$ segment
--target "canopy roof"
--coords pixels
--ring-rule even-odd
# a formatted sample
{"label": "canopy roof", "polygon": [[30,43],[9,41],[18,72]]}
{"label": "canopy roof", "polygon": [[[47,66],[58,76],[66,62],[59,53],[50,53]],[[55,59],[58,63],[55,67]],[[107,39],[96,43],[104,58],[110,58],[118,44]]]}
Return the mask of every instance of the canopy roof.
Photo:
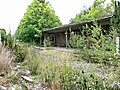
{"label": "canopy roof", "polygon": [[[78,29],[83,26],[87,24],[87,25],[91,25],[93,22],[93,20],[89,20],[85,21],[77,23],[68,24],[56,27],[44,30],[42,31],[45,32],[49,33],[58,32],[66,32],[64,31],[69,30],[70,27],[72,31],[73,30],[74,30]],[[99,18],[94,20],[96,20],[98,24],[103,25],[110,25],[110,19],[114,16],[112,15],[103,17]]]}

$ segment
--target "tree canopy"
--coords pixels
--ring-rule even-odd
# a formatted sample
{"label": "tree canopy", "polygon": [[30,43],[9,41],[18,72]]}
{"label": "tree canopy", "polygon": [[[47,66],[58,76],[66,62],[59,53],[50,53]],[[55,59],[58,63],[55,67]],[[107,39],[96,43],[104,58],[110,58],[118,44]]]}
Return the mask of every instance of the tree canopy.
{"label": "tree canopy", "polygon": [[34,1],[30,4],[32,5],[29,5],[27,11],[24,15],[23,19],[20,21],[20,25],[18,27],[18,31],[17,29],[16,35],[18,39],[26,42],[37,42],[41,41],[39,39],[42,35],[42,30],[44,29],[51,28],[61,25],[61,23],[58,17],[58,16],[55,15],[55,12],[49,2],[45,2],[45,0],[32,0]]}
{"label": "tree canopy", "polygon": [[95,0],[93,4],[90,8],[86,9],[86,8],[80,12],[80,13],[75,16],[77,17],[72,18],[70,21],[70,23],[80,22],[86,20],[91,20],[97,18],[99,18],[105,16],[112,15],[114,11],[113,12],[114,6],[114,0],[110,0],[112,1],[108,3],[106,1],[108,0]]}
{"label": "tree canopy", "polygon": [[118,36],[120,36],[120,2],[118,1],[116,1],[115,4],[115,9],[114,14],[112,20],[113,29],[117,31],[116,32],[118,33]]}

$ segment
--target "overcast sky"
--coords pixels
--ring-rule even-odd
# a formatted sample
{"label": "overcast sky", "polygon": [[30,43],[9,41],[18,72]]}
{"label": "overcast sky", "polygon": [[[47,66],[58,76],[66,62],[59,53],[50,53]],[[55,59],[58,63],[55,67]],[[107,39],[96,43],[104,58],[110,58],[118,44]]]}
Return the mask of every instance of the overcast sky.
{"label": "overcast sky", "polygon": [[[28,6],[33,0],[0,0],[0,28],[3,28],[7,30],[8,33],[9,31],[9,27],[10,25],[11,32],[14,33],[17,28],[18,25],[24,14],[25,13]],[[84,6],[85,6],[89,7],[91,4],[92,6],[92,4],[94,0],[46,0],[49,1],[55,11],[57,16],[59,16],[60,19],[63,24],[68,24],[70,19],[74,17],[75,17],[76,14],[80,12],[81,9],[82,11],[83,7]]]}

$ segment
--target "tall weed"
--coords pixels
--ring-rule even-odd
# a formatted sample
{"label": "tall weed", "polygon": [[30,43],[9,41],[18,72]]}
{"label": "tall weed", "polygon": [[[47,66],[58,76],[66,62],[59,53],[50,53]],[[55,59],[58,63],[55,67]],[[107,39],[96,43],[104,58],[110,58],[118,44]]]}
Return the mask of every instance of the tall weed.
{"label": "tall weed", "polygon": [[105,36],[103,33],[104,31],[101,26],[100,26],[95,22],[94,21],[94,25],[90,27],[89,27],[86,25],[87,26],[82,29],[84,30],[81,30],[81,35],[77,35],[72,32],[70,36],[71,47],[72,46],[74,48],[76,48],[80,50],[79,54],[83,59],[89,61],[87,62],[104,63],[108,62],[109,64],[110,58],[113,58],[114,60],[113,54],[114,56],[115,50],[115,39],[116,31],[112,30],[111,29],[108,33],[107,32]]}
{"label": "tall weed", "polygon": [[7,72],[12,69],[12,61],[15,60],[15,56],[12,54],[11,50],[7,49],[9,48],[4,47],[0,47],[0,72]]}

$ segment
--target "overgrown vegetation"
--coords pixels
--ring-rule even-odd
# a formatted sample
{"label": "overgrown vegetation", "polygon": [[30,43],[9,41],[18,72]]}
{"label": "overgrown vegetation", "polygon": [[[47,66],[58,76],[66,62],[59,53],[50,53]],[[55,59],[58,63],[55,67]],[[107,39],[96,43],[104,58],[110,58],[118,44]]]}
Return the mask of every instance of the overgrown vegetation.
{"label": "overgrown vegetation", "polygon": [[[111,30],[104,34],[104,30],[95,22],[94,21],[94,25],[90,27],[86,26],[82,28],[81,33],[81,35],[77,35],[75,32],[71,32],[70,35],[70,45],[72,48],[76,48],[80,51],[74,54],[80,55],[76,59],[74,55],[61,52],[57,52],[46,50],[39,50],[39,48],[35,49],[35,47],[33,46],[27,45],[29,44],[17,43],[14,47],[13,42],[13,38],[10,33],[7,36],[3,29],[2,31],[1,29],[2,35],[2,40],[6,42],[2,45],[6,45],[8,47],[1,47],[0,50],[0,76],[5,75],[6,73],[7,77],[0,78],[0,85],[9,84],[9,86],[13,87],[15,87],[15,89],[21,89],[17,86],[22,84],[25,88],[25,90],[28,89],[28,85],[26,82],[22,81],[18,73],[14,72],[15,71],[10,72],[12,69],[12,61],[14,61],[21,62],[22,66],[23,69],[27,69],[31,71],[32,76],[38,81],[42,83],[42,86],[47,87],[48,87],[53,90],[119,90],[120,88],[120,59],[114,57],[115,49],[115,38],[118,32],[116,32],[112,26]],[[37,24],[45,24],[43,23],[47,21],[42,16],[39,21],[38,19],[33,20],[33,16],[32,18],[27,17],[29,14],[34,16],[34,18],[36,18],[33,14],[31,10],[28,9],[29,12],[25,14],[25,18],[21,21],[21,24],[18,29],[23,31],[19,31],[18,31],[21,40],[26,38],[26,40],[24,41],[37,41],[37,40],[39,36],[38,36],[41,32],[38,31],[38,29],[42,29],[47,27],[48,24],[48,26],[53,22],[49,22],[43,27],[37,28],[37,26],[32,24],[37,22],[35,21],[38,20]],[[96,0],[94,3],[92,8],[87,11],[85,11],[79,16],[83,17],[86,15],[85,19],[87,18],[86,17],[90,19],[97,16],[106,15],[107,15],[113,12],[108,11],[111,10],[110,4],[105,8],[104,9],[101,5],[107,0]],[[46,5],[46,7],[44,11],[45,15],[45,17],[49,18],[46,12],[52,10],[49,10],[50,7],[48,3],[46,3],[43,1],[34,0],[32,4],[29,8],[37,7],[36,5],[40,6],[43,10],[42,6]],[[99,63],[101,68],[98,69],[97,64],[95,64],[97,69],[86,69],[86,67],[79,66],[80,64],[79,65],[80,60],[77,60],[80,59],[82,60],[80,61],[85,61],[90,62],[86,64],[97,63]],[[27,25],[28,27],[29,28],[25,28],[25,30],[31,30],[34,34],[31,38],[31,39],[25,37],[30,36],[31,36],[31,33],[27,34],[29,33],[24,32],[24,29]],[[51,46],[51,44],[49,38],[44,42],[45,47],[46,46]],[[56,16],[56,20],[59,22],[54,24],[56,25],[55,26],[61,23],[59,21]],[[14,55],[10,49],[15,50],[15,51]],[[99,15],[98,15],[97,11],[101,12],[103,13]],[[32,19],[33,22],[29,23],[29,19]],[[27,36],[22,38],[23,33]],[[108,9],[105,13],[101,11]],[[12,86],[11,86],[11,82],[16,85]],[[77,65],[72,63],[77,62]],[[54,16],[54,11],[52,11],[53,13],[52,15]],[[27,18],[28,22],[25,22]],[[96,11],[93,13],[94,10],[98,10]],[[115,21],[118,22],[117,18]],[[16,59],[14,56],[15,53],[16,57]],[[8,79],[6,80],[4,82],[4,79]],[[109,68],[109,70],[107,69],[105,68]],[[19,80],[21,80],[21,81],[20,83]],[[49,26],[52,27],[54,26]]]}
{"label": "overgrown vegetation", "polygon": [[[77,67],[77,68],[71,64],[72,62],[68,60],[62,60],[54,61],[48,59],[53,59],[51,58],[45,59],[45,57],[47,57],[49,53],[42,51],[45,53],[43,54],[38,54],[35,49],[29,48],[29,49],[24,62],[23,65],[24,66],[30,70],[31,72],[32,70],[32,74],[36,76],[37,74],[37,81],[38,79],[41,83],[42,81],[43,86],[46,86],[52,89],[53,90],[87,90],[91,89],[92,90],[100,90],[98,89],[105,90],[116,90],[120,88],[118,84],[114,84],[115,82],[119,82],[119,78],[114,74],[112,74],[112,71],[108,73],[111,75],[107,76],[103,76],[102,74],[97,73],[93,70],[87,71],[89,70],[84,69],[81,67]],[[54,52],[50,54],[55,57],[54,55],[57,55],[57,57],[59,57],[59,53],[58,55],[54,53]],[[27,67],[26,66],[27,64]]]}
{"label": "overgrown vegetation", "polygon": [[73,48],[82,48],[87,47],[85,45],[86,41],[85,38],[86,38],[83,34],[79,35],[78,35],[73,32],[71,32],[70,35],[70,46]]}
{"label": "overgrown vegetation", "polygon": [[23,44],[19,44],[17,43],[14,49],[15,50],[16,60],[18,62],[23,62],[25,58],[27,52],[26,51],[27,46],[26,45],[22,43]]}
{"label": "overgrown vegetation", "polygon": [[[104,66],[100,66],[105,74],[98,72],[94,70],[89,69],[89,70],[82,67],[76,67],[72,64],[73,62],[72,58],[68,58],[66,54],[66,57],[69,59],[64,58],[55,52],[55,53],[47,51],[43,51],[43,53],[33,48],[28,48],[26,55],[24,59],[25,59],[22,65],[26,68],[30,70],[33,73],[31,74],[38,77],[36,77],[42,84],[42,85],[50,88],[53,90],[100,90],[119,90],[120,88],[119,82],[120,82],[120,75],[119,71],[120,67],[120,62],[119,58],[115,58],[114,56],[115,50],[115,38],[117,34],[115,33],[117,33],[111,26],[111,30],[106,33],[105,32],[95,21],[94,24],[94,25],[90,27],[87,26],[83,27],[81,31],[81,35],[77,35],[76,33],[72,32],[71,31],[70,38],[70,45],[72,48],[76,48],[80,50],[80,51],[76,53],[79,55],[80,59],[84,60],[90,63],[98,63]],[[49,42],[45,41],[46,44],[44,45],[49,46]],[[104,68],[110,68],[109,72],[104,72],[108,70]],[[60,59],[57,58],[60,57]],[[55,60],[53,59],[56,58]]]}
{"label": "overgrown vegetation", "polygon": [[71,47],[80,49],[80,52],[78,52],[82,57],[83,59],[89,61],[87,62],[103,63],[107,63],[112,59],[110,59],[111,57],[114,62],[115,45],[115,43],[116,31],[113,31],[112,29],[105,35],[103,35],[104,30],[100,27],[102,26],[97,26],[99,25],[95,22],[94,21],[94,25],[90,27],[89,27],[86,25],[86,30],[84,30],[85,28],[83,28],[82,33],[81,35],[77,35],[72,32],[71,33],[70,45]]}

